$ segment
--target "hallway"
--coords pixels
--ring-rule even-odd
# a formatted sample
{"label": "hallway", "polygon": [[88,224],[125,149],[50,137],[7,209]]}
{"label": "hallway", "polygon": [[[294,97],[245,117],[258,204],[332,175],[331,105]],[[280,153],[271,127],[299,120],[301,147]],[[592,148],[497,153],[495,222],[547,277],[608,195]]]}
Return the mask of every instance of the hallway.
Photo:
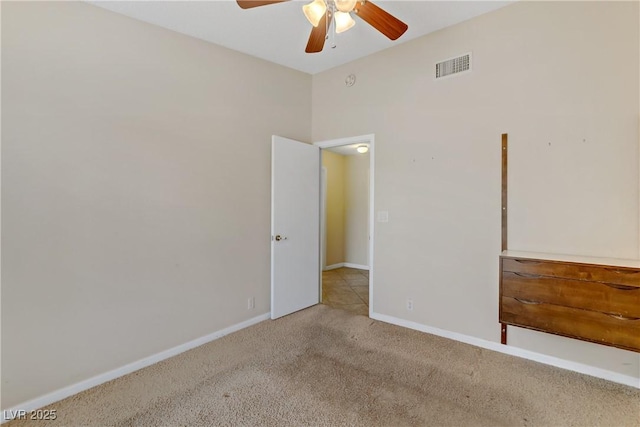
{"label": "hallway", "polygon": [[342,268],[322,272],[322,303],[332,307],[346,310],[356,314],[368,316],[369,312],[369,271],[344,267]]}

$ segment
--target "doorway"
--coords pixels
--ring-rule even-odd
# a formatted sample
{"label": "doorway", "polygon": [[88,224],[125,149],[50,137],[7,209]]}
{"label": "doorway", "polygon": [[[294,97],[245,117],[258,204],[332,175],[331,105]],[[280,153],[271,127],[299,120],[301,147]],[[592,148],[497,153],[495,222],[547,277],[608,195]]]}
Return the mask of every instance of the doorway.
{"label": "doorway", "polygon": [[357,314],[368,316],[373,312],[372,302],[373,288],[373,230],[374,138],[372,134],[358,137],[340,139],[315,143],[321,150],[322,167],[321,182],[321,249],[320,295],[322,303]]}

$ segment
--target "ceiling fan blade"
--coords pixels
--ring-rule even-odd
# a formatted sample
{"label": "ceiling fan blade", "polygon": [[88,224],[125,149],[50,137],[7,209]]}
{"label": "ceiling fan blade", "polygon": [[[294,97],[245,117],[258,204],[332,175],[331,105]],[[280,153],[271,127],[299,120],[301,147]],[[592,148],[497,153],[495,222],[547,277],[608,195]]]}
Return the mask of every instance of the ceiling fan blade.
{"label": "ceiling fan blade", "polygon": [[321,52],[323,49],[327,33],[327,14],[326,11],[319,23],[317,27],[313,27],[311,31],[309,39],[305,51],[307,53],[314,53]]}
{"label": "ceiling fan blade", "polygon": [[237,4],[243,9],[247,9],[262,6],[288,1],[289,0],[237,0]]}
{"label": "ceiling fan blade", "polygon": [[379,7],[367,0],[363,2],[358,1],[354,9],[357,15],[390,39],[395,40],[405,33],[408,29],[408,25],[393,16]]}

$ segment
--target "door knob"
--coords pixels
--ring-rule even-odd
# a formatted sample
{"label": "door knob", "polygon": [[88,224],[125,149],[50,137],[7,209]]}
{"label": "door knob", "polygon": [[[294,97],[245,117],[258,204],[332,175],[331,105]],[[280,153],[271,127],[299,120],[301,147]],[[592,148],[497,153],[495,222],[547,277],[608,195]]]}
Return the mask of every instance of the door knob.
{"label": "door knob", "polygon": [[280,235],[276,235],[275,238],[276,241],[287,240],[287,237],[283,237]]}

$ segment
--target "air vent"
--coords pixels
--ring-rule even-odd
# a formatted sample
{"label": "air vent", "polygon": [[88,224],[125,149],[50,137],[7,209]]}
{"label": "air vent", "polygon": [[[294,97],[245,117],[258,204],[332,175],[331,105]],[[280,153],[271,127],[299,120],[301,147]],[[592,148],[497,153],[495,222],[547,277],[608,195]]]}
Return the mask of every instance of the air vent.
{"label": "air vent", "polygon": [[453,58],[436,63],[435,71],[436,73],[436,79],[438,79],[466,72],[471,70],[471,52],[463,55]]}

